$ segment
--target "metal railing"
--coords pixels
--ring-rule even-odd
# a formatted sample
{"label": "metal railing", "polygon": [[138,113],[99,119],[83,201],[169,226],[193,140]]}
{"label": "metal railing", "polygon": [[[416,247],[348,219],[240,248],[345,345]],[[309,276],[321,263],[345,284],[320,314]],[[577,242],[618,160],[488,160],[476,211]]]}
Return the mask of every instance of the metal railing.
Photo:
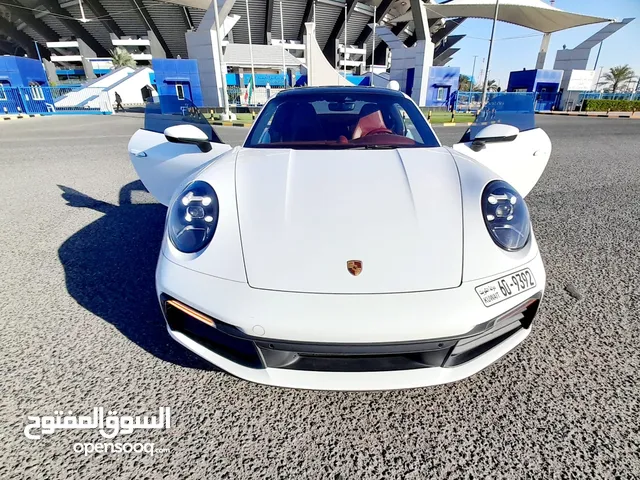
{"label": "metal railing", "polygon": [[36,114],[43,115],[66,114],[111,114],[113,109],[107,92],[103,88],[55,87],[48,87],[37,85],[26,87],[0,87],[0,114],[6,115],[15,114]]}
{"label": "metal railing", "polygon": [[640,100],[640,92],[630,93],[629,92],[623,93],[614,93],[592,92],[581,92],[578,97],[578,103],[582,103],[583,100],[590,99],[623,100],[637,101]]}

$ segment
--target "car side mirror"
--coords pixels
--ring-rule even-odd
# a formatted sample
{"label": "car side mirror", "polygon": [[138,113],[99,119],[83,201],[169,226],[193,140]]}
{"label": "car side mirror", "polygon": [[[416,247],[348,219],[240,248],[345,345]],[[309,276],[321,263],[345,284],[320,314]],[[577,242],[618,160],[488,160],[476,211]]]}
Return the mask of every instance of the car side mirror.
{"label": "car side mirror", "polygon": [[172,143],[192,144],[198,146],[202,152],[210,152],[212,149],[208,136],[200,129],[193,125],[187,124],[182,124],[180,125],[176,125],[169,127],[164,130],[164,134],[167,140]]}
{"label": "car side mirror", "polygon": [[477,152],[485,148],[487,143],[509,142],[515,140],[519,133],[519,129],[513,126],[504,124],[493,124],[485,127],[478,132],[475,137],[471,146],[472,150]]}

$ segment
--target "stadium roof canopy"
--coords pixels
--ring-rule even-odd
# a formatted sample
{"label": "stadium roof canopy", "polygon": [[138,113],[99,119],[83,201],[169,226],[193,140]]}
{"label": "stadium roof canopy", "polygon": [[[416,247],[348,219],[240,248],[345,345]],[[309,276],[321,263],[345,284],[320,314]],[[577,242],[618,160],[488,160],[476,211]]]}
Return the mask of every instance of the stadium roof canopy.
{"label": "stadium roof canopy", "polygon": [[[572,13],[561,10],[545,3],[541,0],[499,0],[498,20],[528,28],[545,33],[550,33],[575,27],[592,24],[613,21],[612,19]],[[493,19],[495,14],[496,0],[451,0],[447,2],[436,4],[426,4],[428,19],[457,17],[466,18],[478,18]],[[394,19],[394,23],[412,20],[411,12]]]}
{"label": "stadium roof canopy", "polygon": [[[81,0],[87,22],[80,21],[82,15],[79,0],[1,0],[0,5],[0,53],[37,56],[33,41],[37,42],[44,58],[50,55],[45,43],[63,40],[81,39],[100,57],[106,57],[113,48],[111,37],[126,38],[146,37],[148,31],[153,31],[169,58],[189,58],[184,33],[198,27],[212,0]],[[347,5],[347,41],[349,45],[367,46],[368,56],[372,50],[371,23],[388,26],[408,47],[416,41],[413,18],[410,9],[410,0],[314,0],[300,0],[282,0],[284,25],[280,26],[280,0],[248,0],[251,19],[251,33],[247,24],[245,0],[236,0],[228,13],[241,17],[228,36],[229,44],[248,44],[250,35],[254,45],[270,45],[273,40],[281,40],[281,30],[287,42],[301,42],[305,31],[304,22],[315,21],[317,42],[328,56],[334,49],[335,39],[343,40],[345,30],[344,5]],[[551,32],[580,25],[602,22],[607,19],[564,12],[545,4],[540,0],[500,0],[500,20],[547,32]],[[432,37],[436,43],[448,36],[466,17],[493,18],[495,0],[452,0],[445,3],[426,3]],[[379,37],[375,40],[376,56],[384,59],[385,49]],[[450,18],[445,23],[440,18]],[[377,8],[374,20],[374,4]]]}
{"label": "stadium roof canopy", "polygon": [[[45,43],[63,40],[81,39],[100,57],[108,56],[113,47],[111,36],[136,38],[145,37],[150,30],[159,40],[169,58],[188,58],[185,33],[198,27],[212,0],[81,0],[87,22],[81,21],[82,15],[79,0],[1,0],[0,5],[0,53],[36,56],[33,41],[37,42],[44,57],[50,55]],[[316,0],[315,10],[313,0],[282,0],[284,23],[282,28],[286,42],[303,40],[305,22],[316,21],[317,38],[321,48],[333,49],[333,40],[344,37],[344,9],[345,1],[348,7],[347,35],[349,44],[371,46],[371,33],[368,25],[374,21],[389,25],[391,19],[403,14],[409,9],[409,0]],[[273,39],[281,40],[280,0],[248,0],[251,19],[251,39],[254,45],[269,45]],[[245,0],[237,0],[228,13],[241,16],[228,38],[231,44],[249,44],[249,34],[246,16]],[[413,22],[407,22],[397,31],[402,38],[407,39],[413,34]],[[375,20],[373,5],[377,7]]]}

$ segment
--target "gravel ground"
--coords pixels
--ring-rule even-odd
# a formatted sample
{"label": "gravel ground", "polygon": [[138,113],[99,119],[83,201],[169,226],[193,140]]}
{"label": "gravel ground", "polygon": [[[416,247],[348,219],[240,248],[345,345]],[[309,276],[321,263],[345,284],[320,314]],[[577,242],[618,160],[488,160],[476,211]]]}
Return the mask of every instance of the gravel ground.
{"label": "gravel ground", "polygon": [[[3,394],[0,403],[0,478],[64,479],[304,478],[358,479],[373,478],[640,478],[639,336],[640,121],[543,117],[537,119],[552,137],[554,150],[549,167],[528,200],[548,274],[548,292],[531,336],[521,347],[474,377],[455,384],[405,391],[370,393],[313,392],[265,387],[241,381],[211,367],[169,339],[154,294],[153,278],[165,211],[142,190],[125,152],[128,139],[142,121],[138,117],[113,116],[30,119],[0,123],[0,356]],[[28,441],[23,433],[27,415],[50,415],[60,409],[89,414],[95,405],[132,415],[149,413],[164,405],[172,408],[174,427],[167,431],[141,431],[115,441],[149,442],[168,450],[154,454],[75,454],[74,443],[103,441],[97,432],[68,430]],[[445,144],[457,139],[463,131],[455,127],[436,130]],[[221,136],[236,144],[247,133],[241,129],[220,129]]]}

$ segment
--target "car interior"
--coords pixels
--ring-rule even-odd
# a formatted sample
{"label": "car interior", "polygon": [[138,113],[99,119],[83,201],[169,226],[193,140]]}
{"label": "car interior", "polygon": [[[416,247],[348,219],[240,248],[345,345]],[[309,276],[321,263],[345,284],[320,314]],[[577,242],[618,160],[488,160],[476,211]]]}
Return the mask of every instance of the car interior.
{"label": "car interior", "polygon": [[[386,105],[374,103],[364,103],[357,113],[353,110],[338,111],[317,112],[312,103],[306,102],[284,102],[275,112],[269,128],[270,142],[274,143],[287,142],[323,142],[330,141],[340,143],[348,143],[372,135],[384,135],[399,136],[411,140],[405,137],[407,130],[401,114],[395,105]],[[332,107],[337,109],[345,107]]]}

